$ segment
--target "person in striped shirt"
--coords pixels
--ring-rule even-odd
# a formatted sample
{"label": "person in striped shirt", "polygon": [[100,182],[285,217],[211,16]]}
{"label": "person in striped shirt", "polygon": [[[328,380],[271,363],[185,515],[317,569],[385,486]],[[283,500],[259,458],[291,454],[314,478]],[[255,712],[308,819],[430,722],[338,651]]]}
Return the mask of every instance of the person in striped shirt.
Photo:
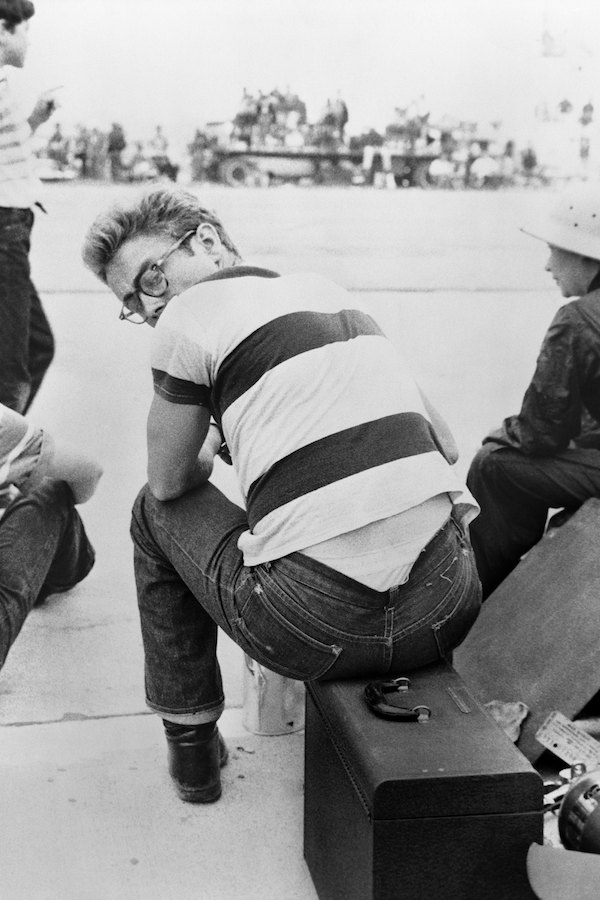
{"label": "person in striped shirt", "polygon": [[36,129],[51,116],[57,106],[54,91],[46,91],[40,97],[27,118],[13,99],[6,71],[8,67],[23,68],[27,54],[29,21],[34,14],[34,7],[30,0],[0,0],[0,402],[22,413],[28,411],[54,355],[54,341],[51,329],[31,277],[29,260],[30,236],[34,218],[34,207],[39,205],[40,183],[35,174],[31,138]]}
{"label": "person in striped shirt", "polygon": [[95,555],[74,505],[86,502],[93,494],[102,472],[98,464],[88,455],[57,440],[13,410],[0,403],[0,488],[11,488],[12,500],[0,517],[0,670],[32,607],[42,603],[49,595],[70,589],[87,575],[93,566]]}
{"label": "person in striped shirt", "polygon": [[[83,261],[121,301],[120,320],[153,326],[151,358],[155,391],[148,418],[148,483],[135,501],[132,522],[136,579],[145,655],[147,703],[165,722],[171,774],[181,798],[193,802],[215,801],[222,791],[219,772],[227,753],[216,726],[225,702],[215,650],[219,626],[252,658],[279,674],[299,680],[394,675],[448,657],[468,631],[480,608],[480,587],[466,529],[479,508],[452,468],[457,454],[451,434],[418,387],[398,349],[342,287],[316,274],[283,275],[244,263],[221,221],[189,192],[159,188],[128,206],[116,207],[99,216],[88,231],[83,248]],[[234,503],[209,480],[219,454],[232,460],[241,501]]]}

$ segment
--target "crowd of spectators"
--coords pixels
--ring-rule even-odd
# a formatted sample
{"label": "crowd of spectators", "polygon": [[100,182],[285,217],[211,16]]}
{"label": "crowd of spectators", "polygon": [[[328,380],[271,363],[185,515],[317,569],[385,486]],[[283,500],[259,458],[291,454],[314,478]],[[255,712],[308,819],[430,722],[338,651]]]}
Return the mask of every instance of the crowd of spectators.
{"label": "crowd of spectators", "polygon": [[121,123],[113,123],[108,132],[78,124],[73,135],[64,134],[60,124],[56,125],[46,145],[39,147],[38,156],[48,161],[56,172],[57,176],[71,174],[80,178],[100,180],[109,179],[115,182],[135,182],[148,181],[164,175],[173,181],[177,180],[179,166],[173,162],[169,154],[169,143],[161,125],[157,125],[149,141],[129,140]]}
{"label": "crowd of spectators", "polygon": [[[394,155],[406,154],[431,158],[425,181],[428,186],[444,188],[496,188],[515,184],[546,183],[547,177],[533,145],[517,147],[514,141],[501,137],[500,123],[490,123],[484,127],[475,122],[455,122],[448,118],[435,122],[419,100],[395,111],[391,121],[381,133],[372,128],[360,135],[347,135],[348,106],[339,93],[335,99],[327,99],[314,124],[308,121],[306,103],[288,88],[285,93],[277,89],[253,94],[244,89],[237,111],[229,123],[212,123],[197,129],[186,147],[191,181],[218,180],[219,155],[225,150],[341,150],[363,155],[363,170],[375,161],[381,176],[392,173]],[[46,145],[40,148],[39,155],[49,162],[58,175],[119,182],[142,182],[164,177],[176,182],[181,161],[175,162],[169,150],[169,142],[160,124],[149,140],[129,139],[121,123],[113,123],[108,131],[78,125],[73,134],[65,134],[60,124],[55,125]],[[215,130],[210,125],[222,126],[228,127]]]}
{"label": "crowd of spectators", "polygon": [[288,88],[284,94],[276,88],[267,93],[261,91],[255,95],[244,89],[238,112],[234,115],[231,139],[235,144],[253,149],[260,148],[280,148],[299,149],[305,147],[336,148],[345,144],[345,128],[349,118],[347,105],[339,93],[336,98],[327,100],[315,123],[308,123],[306,103]]}
{"label": "crowd of spectators", "polygon": [[430,163],[428,174],[428,182],[433,186],[443,188],[489,188],[493,189],[520,184],[542,184],[547,182],[548,176],[543,167],[539,165],[536,153],[531,143],[518,151],[514,142],[509,140],[502,147],[493,141],[483,140],[476,140],[453,149],[444,149],[437,158]]}
{"label": "crowd of spectators", "polygon": [[469,121],[455,121],[448,118],[433,122],[429,113],[417,102],[403,108],[396,108],[393,119],[382,133],[371,129],[366,133],[350,138],[349,145],[351,149],[363,151],[363,168],[369,168],[374,158],[382,175],[393,170],[393,156],[402,154],[430,159],[426,179],[420,184],[443,188],[496,188],[520,183],[527,184],[545,180],[545,173],[532,144],[517,148],[515,141],[501,138],[501,122],[485,124]]}

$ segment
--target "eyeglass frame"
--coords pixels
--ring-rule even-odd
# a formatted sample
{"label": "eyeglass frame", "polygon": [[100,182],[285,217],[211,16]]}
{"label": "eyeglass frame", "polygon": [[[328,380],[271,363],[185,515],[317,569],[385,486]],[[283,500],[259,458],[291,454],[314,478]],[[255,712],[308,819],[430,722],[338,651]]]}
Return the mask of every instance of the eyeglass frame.
{"label": "eyeglass frame", "polygon": [[[146,267],[137,277],[134,286],[134,294],[139,302],[139,294],[142,293],[154,298],[161,298],[167,290],[169,282],[162,268],[167,259],[183,244],[185,240],[195,233],[196,229],[189,230],[181,237],[155,262]],[[154,294],[143,290],[138,286],[142,280],[144,276],[149,270],[158,270],[164,281],[164,286],[159,293]],[[125,301],[122,301],[122,306],[118,317],[119,321],[124,321],[134,324],[145,324],[148,320],[149,316],[144,311],[143,313],[130,309]],[[140,316],[142,321],[136,321],[131,317]]]}

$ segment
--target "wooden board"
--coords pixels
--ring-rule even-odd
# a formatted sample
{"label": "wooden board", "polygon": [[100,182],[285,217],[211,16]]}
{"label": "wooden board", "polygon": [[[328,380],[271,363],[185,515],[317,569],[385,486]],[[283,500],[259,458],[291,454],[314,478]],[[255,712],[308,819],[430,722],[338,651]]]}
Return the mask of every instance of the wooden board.
{"label": "wooden board", "polygon": [[480,700],[523,701],[531,712],[523,724],[517,745],[530,761],[535,761],[545,749],[535,740],[535,732],[554,709],[573,719],[600,690],[600,500],[593,499],[586,502],[566,524],[547,534],[485,602],[479,617],[465,641],[454,653],[454,666]]}

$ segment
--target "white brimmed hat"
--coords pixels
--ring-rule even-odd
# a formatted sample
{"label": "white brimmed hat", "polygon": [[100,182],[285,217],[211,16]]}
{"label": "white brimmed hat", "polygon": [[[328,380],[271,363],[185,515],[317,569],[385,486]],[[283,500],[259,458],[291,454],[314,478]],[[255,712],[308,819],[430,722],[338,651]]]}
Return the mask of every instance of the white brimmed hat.
{"label": "white brimmed hat", "polygon": [[574,190],[566,191],[555,204],[544,219],[525,225],[521,229],[524,233],[544,241],[554,246],[595,259],[600,260],[600,185],[587,185]]}

